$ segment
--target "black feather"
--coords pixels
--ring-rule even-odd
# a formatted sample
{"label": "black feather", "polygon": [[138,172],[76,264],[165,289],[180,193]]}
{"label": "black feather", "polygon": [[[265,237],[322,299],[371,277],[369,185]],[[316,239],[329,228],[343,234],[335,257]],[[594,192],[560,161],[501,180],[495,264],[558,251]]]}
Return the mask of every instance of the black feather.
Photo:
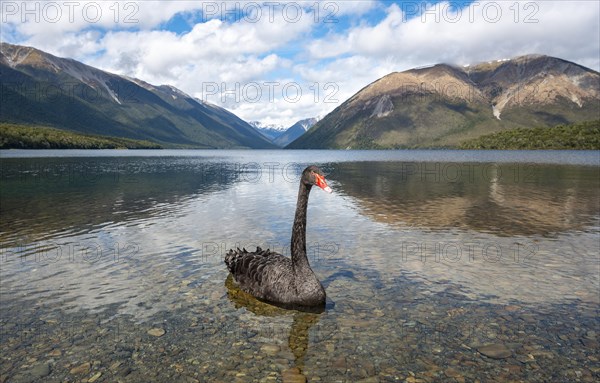
{"label": "black feather", "polygon": [[235,251],[230,249],[225,258],[226,265],[241,289],[260,299],[279,304],[299,306],[324,306],[326,298],[325,290],[310,267],[306,253],[306,217],[308,198],[312,186],[316,181],[315,173],[323,177],[322,171],[314,166],[310,166],[305,169],[301,178],[297,204],[292,233],[291,248],[291,259],[275,252],[257,247],[255,252],[248,252],[245,248]]}

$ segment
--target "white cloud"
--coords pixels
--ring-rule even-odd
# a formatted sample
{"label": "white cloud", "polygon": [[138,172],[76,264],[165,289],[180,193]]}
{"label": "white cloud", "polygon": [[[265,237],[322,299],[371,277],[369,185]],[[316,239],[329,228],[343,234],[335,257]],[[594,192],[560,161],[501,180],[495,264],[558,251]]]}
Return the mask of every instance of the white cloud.
{"label": "white cloud", "polygon": [[[10,4],[21,7],[22,2],[2,2],[2,33],[4,41],[30,45],[60,56],[71,57],[112,72],[133,76],[154,84],[169,84],[197,97],[204,97],[208,86],[217,85],[217,94],[212,87],[208,100],[226,107],[244,119],[269,121],[289,125],[299,119],[329,112],[367,84],[391,72],[441,62],[465,64],[533,53],[541,53],[559,57],[600,70],[600,3],[593,1],[555,1],[533,2],[477,1],[462,10],[453,9],[448,2],[431,5],[426,2],[407,2],[398,4],[374,1],[310,1],[282,2],[275,8],[251,1],[223,2],[173,1],[105,2],[77,2],[71,17],[63,1],[62,18],[57,19],[49,5],[44,15],[44,2],[35,2],[41,6],[38,21],[35,14],[25,15],[6,6]],[[294,91],[296,84],[303,92],[298,99],[282,94],[283,90]],[[240,103],[229,93],[221,103],[221,90],[239,92]],[[247,100],[259,88],[263,96],[251,102]],[[324,103],[326,97],[337,99],[337,103]],[[96,16],[94,4],[99,4],[101,12]],[[179,30],[172,27],[176,19]]]}
{"label": "white cloud", "polygon": [[584,1],[570,2],[568,7],[559,1],[539,2],[489,2],[479,1],[461,10],[453,10],[447,2],[418,9],[418,15],[414,9],[393,4],[386,9],[386,16],[380,21],[372,25],[362,23],[348,30],[330,34],[326,37],[309,42],[306,47],[306,53],[316,64],[327,58],[328,65],[300,65],[299,70],[304,79],[330,79],[339,85],[343,101],[364,86],[388,73],[441,62],[454,63],[461,65],[534,53],[541,53],[566,59],[599,70],[600,34],[599,29],[600,3]]}
{"label": "white cloud", "polygon": [[109,32],[97,42],[103,54],[87,61],[91,64],[110,71],[140,78],[152,83],[166,82],[179,87],[191,93],[201,91],[202,83],[209,81],[246,82],[258,78],[267,77],[269,72],[287,65],[285,60],[278,57],[274,52],[310,29],[310,22],[297,22],[290,25],[280,17],[271,22],[266,18],[254,23],[243,21],[232,23],[224,22],[217,19],[197,24],[188,33],[180,34],[164,30],[144,31],[125,31]]}
{"label": "white cloud", "polygon": [[571,1],[568,7],[561,1],[522,2],[476,1],[463,10],[455,10],[446,2],[419,9],[420,16],[407,6],[389,5],[385,19],[372,26],[363,24],[346,31],[311,42],[307,46],[307,54],[316,59],[344,54],[368,56],[381,59],[390,58],[396,60],[398,69],[407,69],[413,66],[439,62],[454,62],[464,64],[496,58],[510,57],[530,53],[542,53],[576,61],[590,63],[598,70],[597,58],[600,41],[598,30],[600,10],[599,2],[581,1]]}

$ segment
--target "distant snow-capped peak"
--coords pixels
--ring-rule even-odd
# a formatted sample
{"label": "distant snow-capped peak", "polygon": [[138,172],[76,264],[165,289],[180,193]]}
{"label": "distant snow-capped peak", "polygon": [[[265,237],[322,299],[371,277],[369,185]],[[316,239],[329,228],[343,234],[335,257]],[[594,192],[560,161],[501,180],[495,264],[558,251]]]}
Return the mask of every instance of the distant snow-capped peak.
{"label": "distant snow-capped peak", "polygon": [[268,124],[258,121],[252,121],[248,123],[256,129],[264,130],[281,131],[281,132],[286,131],[288,127],[283,125],[277,124]]}
{"label": "distant snow-capped peak", "polygon": [[314,118],[309,118],[301,120],[297,123],[300,126],[306,131],[307,131],[318,122],[321,118],[319,117],[312,117]]}

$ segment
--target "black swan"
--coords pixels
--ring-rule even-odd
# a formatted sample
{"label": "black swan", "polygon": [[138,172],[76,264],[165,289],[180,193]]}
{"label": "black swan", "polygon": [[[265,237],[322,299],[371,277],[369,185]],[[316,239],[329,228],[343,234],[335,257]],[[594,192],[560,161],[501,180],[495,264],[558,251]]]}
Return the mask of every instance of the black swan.
{"label": "black swan", "polygon": [[257,247],[256,252],[249,252],[244,249],[231,250],[226,254],[225,261],[227,267],[242,290],[261,300],[287,307],[307,307],[324,306],[326,301],[326,294],[322,285],[314,273],[309,264],[306,252],[306,222],[308,198],[312,185],[316,185],[330,194],[331,189],[326,182],[323,172],[317,166],[309,166],[303,171],[300,183],[296,209],[291,239],[291,259],[275,252]]}

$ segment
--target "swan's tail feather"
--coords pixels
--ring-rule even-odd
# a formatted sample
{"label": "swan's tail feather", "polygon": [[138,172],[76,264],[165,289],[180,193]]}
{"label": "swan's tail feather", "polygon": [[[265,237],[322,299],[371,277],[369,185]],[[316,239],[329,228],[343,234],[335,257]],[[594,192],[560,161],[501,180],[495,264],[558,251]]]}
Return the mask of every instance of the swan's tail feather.
{"label": "swan's tail feather", "polygon": [[235,266],[239,257],[240,257],[242,253],[240,249],[238,247],[237,251],[230,249],[226,255],[224,261],[227,266],[228,270],[233,274],[235,270]]}
{"label": "swan's tail feather", "polygon": [[249,252],[244,248],[240,249],[239,246],[236,250],[230,249],[226,255],[224,261],[227,266],[228,270],[234,275],[238,264],[243,264],[244,258],[250,255],[255,256],[269,256],[273,253],[268,249],[264,250],[259,246],[257,246],[256,251],[252,253],[253,252]]}

